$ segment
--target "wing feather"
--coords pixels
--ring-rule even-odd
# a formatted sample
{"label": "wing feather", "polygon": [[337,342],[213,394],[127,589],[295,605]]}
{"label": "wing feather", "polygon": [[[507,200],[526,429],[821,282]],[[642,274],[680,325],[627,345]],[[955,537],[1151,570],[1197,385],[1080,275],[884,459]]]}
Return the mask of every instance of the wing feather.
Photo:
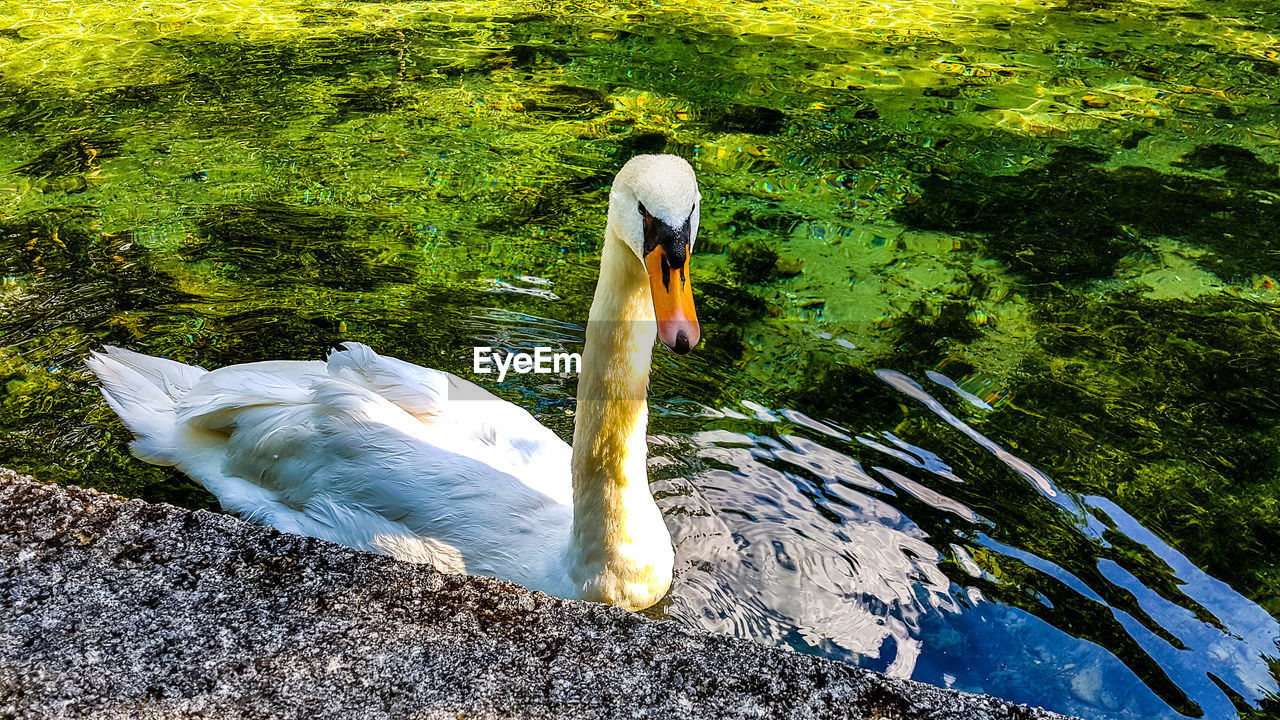
{"label": "wing feather", "polygon": [[443,568],[501,576],[552,592],[568,592],[546,583],[563,575],[561,560],[571,518],[570,447],[522,409],[478,388],[451,397],[450,388],[469,384],[451,375],[384,357],[353,343],[324,362],[275,361],[226,367],[202,375],[177,404],[180,467],[216,495],[227,509],[290,531],[414,559],[427,559]]}

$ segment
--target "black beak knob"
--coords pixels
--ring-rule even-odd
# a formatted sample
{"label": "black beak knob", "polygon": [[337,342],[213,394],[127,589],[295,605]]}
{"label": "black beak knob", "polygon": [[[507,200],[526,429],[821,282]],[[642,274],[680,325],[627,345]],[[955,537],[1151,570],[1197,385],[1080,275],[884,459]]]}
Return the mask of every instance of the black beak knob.
{"label": "black beak knob", "polygon": [[680,330],[677,335],[675,343],[672,349],[676,354],[681,355],[687,354],[691,349],[688,335],[684,330]]}

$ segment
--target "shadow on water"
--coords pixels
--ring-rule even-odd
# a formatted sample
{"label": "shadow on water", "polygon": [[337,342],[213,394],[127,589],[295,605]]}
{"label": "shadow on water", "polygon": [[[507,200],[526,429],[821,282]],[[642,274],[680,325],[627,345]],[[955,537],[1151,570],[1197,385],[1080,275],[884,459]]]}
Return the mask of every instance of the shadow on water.
{"label": "shadow on water", "polygon": [[[388,251],[377,247],[357,248],[353,238],[370,235],[367,228],[360,232],[352,227],[353,219],[334,212],[323,212],[269,201],[208,207],[197,222],[195,231],[184,245],[180,257],[186,262],[212,262],[241,281],[256,284],[308,284],[345,291],[369,291],[387,283],[406,283],[414,279],[413,271]],[[354,221],[377,225],[377,219],[360,216]]]}
{"label": "shadow on water", "polygon": [[1271,201],[1280,190],[1276,166],[1262,162],[1250,151],[1236,147],[1210,143],[1182,157],[1176,164],[1201,173],[1197,176],[1163,173],[1144,167],[1098,168],[1110,156],[1094,149],[1063,147],[1044,166],[1015,174],[991,177],[931,175],[921,181],[922,199],[895,211],[893,216],[911,228],[982,234],[986,249],[1032,284],[1079,281],[1113,276],[1122,257],[1144,249],[1144,237],[1180,238],[1213,253],[1199,263],[1223,279],[1233,280],[1280,271],[1280,249],[1273,247],[1273,231],[1280,223],[1280,205]]}

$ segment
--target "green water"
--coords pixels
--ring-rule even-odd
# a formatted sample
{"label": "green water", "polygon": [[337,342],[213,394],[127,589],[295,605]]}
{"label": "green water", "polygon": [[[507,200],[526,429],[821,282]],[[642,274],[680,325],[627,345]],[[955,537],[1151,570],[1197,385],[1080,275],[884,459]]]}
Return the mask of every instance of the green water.
{"label": "green water", "polygon": [[[0,464],[137,497],[214,509],[216,502],[187,479],[130,458],[126,435],[79,366],[88,350],[106,342],[210,367],[269,358],[317,359],[343,339],[469,377],[472,346],[580,345],[612,175],[633,153],[666,151],[691,159],[705,199],[694,270],[704,344],[686,359],[658,353],[651,395],[651,478],[677,543],[679,577],[659,615],[960,689],[982,691],[1090,718],[1267,716],[1278,712],[1280,493],[1280,13],[1262,0],[975,2],[620,4],[271,1],[210,3],[16,0],[0,8]],[[487,384],[568,438],[572,428],[573,380],[530,375]]]}

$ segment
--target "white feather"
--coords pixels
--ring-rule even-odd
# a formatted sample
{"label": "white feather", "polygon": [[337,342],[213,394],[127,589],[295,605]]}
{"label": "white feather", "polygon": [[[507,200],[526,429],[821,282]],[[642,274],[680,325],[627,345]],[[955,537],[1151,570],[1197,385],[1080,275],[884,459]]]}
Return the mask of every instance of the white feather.
{"label": "white feather", "polygon": [[137,436],[134,448],[144,460],[173,463],[212,492],[227,510],[283,529],[417,562],[432,562],[443,569],[494,575],[559,595],[573,592],[561,566],[572,518],[568,445],[523,410],[473,386],[462,399],[450,401],[447,387],[454,376],[380,356],[363,344],[349,343],[324,362],[277,361],[229,366],[211,372],[114,348],[92,355],[86,363],[100,378],[107,401]]}

